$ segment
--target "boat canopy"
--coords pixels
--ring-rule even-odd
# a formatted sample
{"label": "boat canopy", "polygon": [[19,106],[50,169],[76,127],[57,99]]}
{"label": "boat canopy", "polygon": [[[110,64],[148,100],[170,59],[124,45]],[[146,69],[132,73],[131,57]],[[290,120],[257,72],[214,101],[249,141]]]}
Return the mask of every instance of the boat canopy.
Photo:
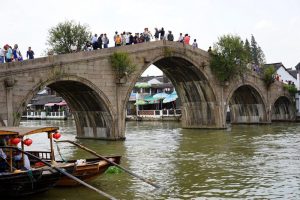
{"label": "boat canopy", "polygon": [[46,132],[54,132],[58,130],[60,128],[56,127],[0,127],[0,136],[3,135],[13,135],[22,136],[39,133]]}

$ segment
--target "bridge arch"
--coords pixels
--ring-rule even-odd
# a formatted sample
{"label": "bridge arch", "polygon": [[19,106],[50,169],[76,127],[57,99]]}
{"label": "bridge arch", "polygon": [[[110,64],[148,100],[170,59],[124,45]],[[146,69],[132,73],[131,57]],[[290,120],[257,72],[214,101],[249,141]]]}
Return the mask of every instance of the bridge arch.
{"label": "bridge arch", "polygon": [[231,123],[244,123],[248,124],[255,123],[266,123],[268,120],[266,105],[266,101],[262,92],[254,85],[249,83],[245,84],[241,83],[234,87],[230,92],[226,101],[226,112],[228,112],[228,107],[230,111],[230,119]]}
{"label": "bridge arch", "polygon": [[[115,114],[112,108],[112,105],[109,100],[106,96],[100,89],[87,79],[80,77],[67,75],[69,76],[60,76],[53,79],[47,80],[36,85],[34,87],[26,96],[23,101],[22,105],[27,105],[32,98],[43,88],[47,86],[55,91],[64,98],[71,110],[76,124],[77,133],[77,137],[106,139],[104,138],[114,138],[114,134],[116,133],[114,123],[116,123]],[[18,110],[20,114],[24,111],[24,107],[20,106]]]}
{"label": "bridge arch", "polygon": [[[221,110],[216,98],[215,92],[204,69],[204,66],[198,66],[201,65],[185,55],[177,52],[169,56],[162,54],[158,55],[149,62],[139,67],[139,71],[133,79],[132,83],[128,90],[126,102],[128,102],[130,93],[135,83],[144,71],[152,64],[159,68],[171,81],[174,86],[181,101],[182,118],[182,126],[185,128],[224,128],[225,125],[222,121],[222,119],[219,114]],[[206,63],[207,60],[202,60],[201,64]]]}
{"label": "bridge arch", "polygon": [[285,96],[279,96],[272,105],[272,115],[271,117],[272,121],[291,121],[295,119],[295,107],[292,100],[289,98]]}

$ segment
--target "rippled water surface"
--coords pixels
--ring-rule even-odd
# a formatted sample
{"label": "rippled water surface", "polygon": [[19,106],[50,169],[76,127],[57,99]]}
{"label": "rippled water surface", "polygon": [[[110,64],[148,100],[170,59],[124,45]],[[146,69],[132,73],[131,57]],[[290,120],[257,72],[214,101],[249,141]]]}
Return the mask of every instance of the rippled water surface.
{"label": "rippled water surface", "polygon": [[[75,125],[73,121],[23,121],[21,126],[40,126],[51,125],[61,127],[62,139],[70,139],[81,143],[101,154],[109,155],[116,154],[122,155],[122,165],[132,171],[160,185],[161,189],[156,190],[151,186],[125,173],[117,174],[105,174],[88,183],[114,196],[118,199],[300,199],[300,124],[277,124],[258,126],[236,125],[224,130],[204,130],[182,129],[179,123],[173,122],[127,122],[126,140],[115,142],[88,140],[75,140]],[[106,199],[98,196],[98,194],[83,187],[75,187],[71,188],[55,188],[45,193],[29,198],[33,200],[44,200],[49,199],[53,200]],[[89,157],[89,155],[69,145],[59,144],[64,159]],[[46,136],[36,135],[32,137],[34,144],[31,149],[49,148]]]}

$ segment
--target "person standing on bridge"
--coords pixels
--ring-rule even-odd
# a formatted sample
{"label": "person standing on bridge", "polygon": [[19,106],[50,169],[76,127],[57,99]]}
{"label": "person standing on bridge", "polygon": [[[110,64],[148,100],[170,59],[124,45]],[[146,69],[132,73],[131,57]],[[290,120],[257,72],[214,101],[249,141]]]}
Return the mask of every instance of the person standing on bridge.
{"label": "person standing on bridge", "polygon": [[5,62],[12,62],[13,58],[13,54],[11,46],[10,47],[7,43],[4,47],[4,48],[6,51],[5,58]]}
{"label": "person standing on bridge", "polygon": [[185,34],[184,40],[184,44],[190,45],[189,44],[190,40],[190,36],[187,34]]}
{"label": "person standing on bridge", "polygon": [[178,43],[179,42],[183,43],[184,39],[183,35],[182,34],[181,32],[178,39]]}
{"label": "person standing on bridge", "polygon": [[28,50],[26,55],[27,59],[34,59],[34,51],[30,48],[32,47],[28,47]]}
{"label": "person standing on bridge", "polygon": [[160,40],[165,40],[165,32],[163,26],[159,32],[160,34]]}
{"label": "person standing on bridge", "polygon": [[174,41],[174,37],[172,33],[172,31],[169,31],[168,35],[167,36],[167,40],[170,41]]}
{"label": "person standing on bridge", "polygon": [[114,40],[115,44],[115,48],[117,46],[116,39],[118,35],[118,33],[119,32],[115,31]]}
{"label": "person standing on bridge", "polygon": [[95,50],[99,48],[98,41],[98,37],[96,33],[92,38],[92,41],[91,41],[93,48],[93,50]]}
{"label": "person standing on bridge", "polygon": [[121,46],[122,40],[119,34],[115,37],[115,43],[116,47]]}
{"label": "person standing on bridge", "polygon": [[17,44],[15,44],[13,50],[13,54],[15,62],[16,61],[22,61],[23,60],[22,55],[19,49]]}
{"label": "person standing on bridge", "polygon": [[155,40],[156,42],[159,38],[159,31],[156,27],[155,29],[155,33],[154,34]]}
{"label": "person standing on bridge", "polygon": [[98,44],[100,49],[102,49],[102,44],[103,44],[102,40],[103,34],[99,34],[101,35],[98,37]]}
{"label": "person standing on bridge", "polygon": [[5,54],[5,50],[1,48],[0,49],[0,64],[3,63],[4,63]]}
{"label": "person standing on bridge", "polygon": [[109,40],[107,37],[106,33],[105,32],[102,38],[102,40],[104,48],[108,48]]}
{"label": "person standing on bridge", "polygon": [[193,49],[199,48],[198,47],[198,45],[195,38],[194,41],[192,45]]}

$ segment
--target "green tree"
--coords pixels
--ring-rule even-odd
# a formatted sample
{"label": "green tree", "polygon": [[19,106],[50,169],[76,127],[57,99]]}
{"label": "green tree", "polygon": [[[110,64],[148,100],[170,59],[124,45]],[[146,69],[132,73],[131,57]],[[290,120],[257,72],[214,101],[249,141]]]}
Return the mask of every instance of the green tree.
{"label": "green tree", "polygon": [[291,96],[295,97],[295,95],[298,91],[295,85],[289,84],[291,85],[287,84],[284,84],[283,86],[291,95]]}
{"label": "green tree", "polygon": [[218,42],[214,44],[214,47],[211,55],[210,66],[214,74],[215,74],[219,81],[223,82],[228,81],[238,75],[242,75],[246,70],[246,57],[247,59],[246,53],[243,42],[239,36],[229,35],[231,34],[222,36],[218,40]]}
{"label": "green tree", "polygon": [[91,37],[91,32],[87,29],[89,29],[88,25],[82,25],[79,23],[77,24],[73,21],[64,21],[66,22],[59,23],[57,26],[50,28],[49,33],[48,40],[48,44],[54,53],[61,54],[73,52],[71,50],[71,46],[73,45],[77,46],[77,50],[83,49],[82,48],[86,42],[87,41],[89,41]]}
{"label": "green tree", "polygon": [[261,48],[257,43],[253,35],[251,35],[251,50],[252,60],[256,65],[261,66],[265,63],[265,56]]}
{"label": "green tree", "polygon": [[246,53],[246,62],[249,63],[252,61],[252,57],[250,44],[247,38],[246,39],[244,45],[244,46]]}
{"label": "green tree", "polygon": [[276,71],[273,65],[265,65],[264,67],[263,65],[262,72],[262,78],[267,88],[269,88],[271,84],[275,81],[275,75]]}

